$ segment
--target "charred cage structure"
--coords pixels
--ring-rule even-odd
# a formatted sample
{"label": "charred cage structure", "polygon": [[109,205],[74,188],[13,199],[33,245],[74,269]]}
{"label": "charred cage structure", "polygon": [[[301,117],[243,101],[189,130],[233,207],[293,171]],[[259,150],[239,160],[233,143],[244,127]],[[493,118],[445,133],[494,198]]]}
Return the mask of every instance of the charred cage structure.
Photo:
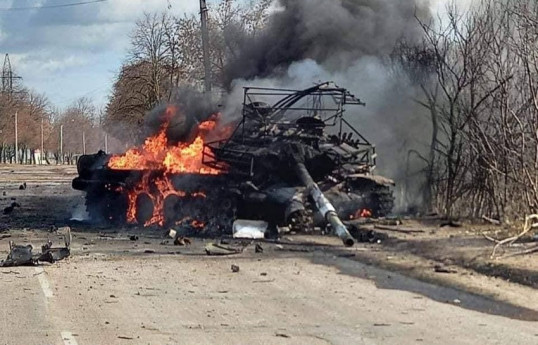
{"label": "charred cage structure", "polygon": [[[265,220],[274,229],[285,227],[297,231],[311,231],[317,226],[328,226],[349,246],[355,243],[343,223],[361,217],[381,217],[391,212],[393,205],[392,180],[373,174],[376,164],[375,148],[352,124],[346,113],[346,105],[366,105],[347,90],[327,81],[304,90],[296,90],[252,87],[245,88],[242,115],[231,135],[224,139],[204,143],[201,159],[204,167],[220,173],[172,173],[161,170],[127,169],[111,169],[109,162],[112,156],[102,152],[80,157],[78,164],[78,177],[73,180],[73,188],[86,191],[86,206],[92,219],[118,223],[128,222],[148,225],[151,217],[155,217],[155,193],[162,193],[163,205],[159,226],[177,225],[196,233],[220,234],[230,232],[235,219]],[[135,197],[136,219],[128,216],[131,201],[128,195],[143,179],[149,182],[151,188]],[[151,181],[161,181],[165,174],[170,186],[181,193],[164,193]]]}

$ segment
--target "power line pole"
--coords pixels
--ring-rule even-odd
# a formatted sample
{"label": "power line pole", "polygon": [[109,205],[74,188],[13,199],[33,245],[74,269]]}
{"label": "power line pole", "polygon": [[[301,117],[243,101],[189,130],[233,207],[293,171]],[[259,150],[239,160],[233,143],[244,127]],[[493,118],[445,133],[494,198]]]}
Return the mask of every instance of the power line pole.
{"label": "power line pole", "polygon": [[108,153],[108,135],[109,134],[105,133],[104,140],[105,153]]}
{"label": "power line pole", "polygon": [[14,75],[12,69],[10,61],[9,54],[6,54],[4,60],[1,79],[2,79],[2,92],[7,93],[11,96],[13,92],[13,88],[14,80],[18,80],[22,79],[22,77]]}
{"label": "power line pole", "polygon": [[60,125],[60,160],[63,165],[64,160],[63,155],[63,125]]}
{"label": "power line pole", "polygon": [[40,164],[43,165],[44,147],[44,120],[42,117],[41,122],[41,151],[40,160]]}
{"label": "power line pole", "polygon": [[208,95],[211,91],[211,64],[210,60],[209,39],[209,34],[207,25],[208,17],[208,11],[207,7],[206,0],[200,0],[201,29],[202,35],[203,58],[204,66],[205,79],[204,80],[204,90]]}
{"label": "power line pole", "polygon": [[15,163],[18,163],[18,111],[16,111],[15,114]]}
{"label": "power line pole", "polygon": [[86,144],[85,131],[83,131],[82,134],[82,138],[83,150],[83,154],[86,154]]}

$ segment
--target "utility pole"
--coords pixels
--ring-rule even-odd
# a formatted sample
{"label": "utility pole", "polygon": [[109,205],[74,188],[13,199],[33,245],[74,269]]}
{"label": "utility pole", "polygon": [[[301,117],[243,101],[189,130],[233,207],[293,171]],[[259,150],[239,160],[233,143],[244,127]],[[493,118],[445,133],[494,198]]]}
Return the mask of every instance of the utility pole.
{"label": "utility pole", "polygon": [[60,160],[63,165],[64,158],[63,157],[63,125],[60,125]]}
{"label": "utility pole", "polygon": [[83,131],[82,134],[82,138],[83,150],[83,154],[86,154],[86,146],[85,131]]}
{"label": "utility pole", "polygon": [[201,29],[202,35],[203,58],[204,66],[205,79],[204,80],[204,91],[207,95],[211,93],[211,67],[209,45],[209,34],[207,25],[208,17],[208,11],[207,7],[206,0],[200,0]]}
{"label": "utility pole", "polygon": [[2,71],[1,80],[2,78],[2,92],[7,94],[11,96],[13,92],[13,84],[14,80],[18,80],[22,79],[22,77],[14,75],[12,69],[10,61],[9,54],[6,54],[4,60]]}
{"label": "utility pole", "polygon": [[16,111],[15,114],[15,162],[17,165],[18,161],[18,111]]}
{"label": "utility pole", "polygon": [[105,153],[108,153],[108,135],[109,134],[105,133],[104,140]]}
{"label": "utility pole", "polygon": [[40,160],[40,164],[43,165],[44,147],[44,120],[42,117],[41,124],[41,151]]}

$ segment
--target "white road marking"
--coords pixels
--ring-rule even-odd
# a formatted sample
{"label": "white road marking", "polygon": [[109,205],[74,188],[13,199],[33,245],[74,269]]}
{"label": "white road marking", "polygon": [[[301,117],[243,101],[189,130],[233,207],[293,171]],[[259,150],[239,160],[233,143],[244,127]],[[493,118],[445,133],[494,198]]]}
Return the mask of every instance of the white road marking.
{"label": "white road marking", "polygon": [[42,267],[36,267],[35,270],[36,271],[39,282],[45,297],[49,298],[53,297],[53,293],[51,289],[50,290],[50,285],[45,272]]}
{"label": "white road marking", "polygon": [[65,345],[78,345],[78,344],[72,333],[67,331],[62,331],[61,334],[62,339]]}

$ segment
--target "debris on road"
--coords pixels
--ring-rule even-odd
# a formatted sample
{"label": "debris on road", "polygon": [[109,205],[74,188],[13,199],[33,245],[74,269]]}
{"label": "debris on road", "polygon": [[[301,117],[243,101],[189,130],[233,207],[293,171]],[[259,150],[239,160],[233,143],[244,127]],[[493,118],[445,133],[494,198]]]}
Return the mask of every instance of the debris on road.
{"label": "debris on road", "polygon": [[70,256],[70,246],[72,238],[70,228],[67,227],[67,233],[63,234],[65,247],[53,247],[53,243],[49,240],[45,244],[41,246],[41,253],[37,254],[33,253],[33,247],[31,244],[23,245],[17,245],[12,241],[9,242],[9,247],[10,251],[6,259],[6,260],[0,262],[0,267],[25,266],[32,265],[36,265],[40,262],[46,262],[53,263],[64,259]]}
{"label": "debris on road", "polygon": [[169,237],[175,239],[177,236],[177,231],[173,229],[170,229],[167,234],[168,234]]}
{"label": "debris on road", "polygon": [[435,265],[434,267],[434,271],[438,273],[448,273],[452,274],[453,273],[457,273],[457,270],[446,267],[442,265]]}
{"label": "debris on road", "polygon": [[232,264],[231,267],[232,272],[236,273],[240,271],[240,270],[239,266]]}
{"label": "debris on road", "polygon": [[20,266],[29,265],[33,265],[37,264],[37,260],[32,253],[33,247],[31,244],[25,245],[17,245],[12,241],[10,241],[9,244],[10,253],[8,255],[6,260],[1,262],[0,263],[1,267]]}
{"label": "debris on road", "polygon": [[356,224],[352,224],[348,227],[351,234],[358,242],[365,243],[380,243],[388,239],[389,237],[388,235],[380,232],[375,231],[371,229],[362,227]]}
{"label": "debris on road", "polygon": [[182,246],[189,245],[192,243],[190,239],[186,237],[182,236],[179,236],[175,238],[173,244],[177,246]]}
{"label": "debris on road", "polygon": [[131,340],[135,339],[133,337],[123,336],[119,336],[116,338],[126,340]]}
{"label": "debris on road", "polygon": [[25,182],[19,186],[19,190],[26,190],[27,186],[26,182]]}
{"label": "debris on road", "polygon": [[5,208],[4,207],[3,214],[6,215],[11,214],[14,210],[16,207],[20,208],[21,206],[20,204],[16,202],[11,202],[13,203],[9,206]]}
{"label": "debris on road", "polygon": [[278,337],[286,338],[290,338],[292,337],[288,335],[283,333],[276,333],[275,336]]}
{"label": "debris on road", "polygon": [[261,239],[265,238],[265,234],[267,230],[269,225],[267,222],[263,221],[250,220],[236,219],[233,224],[233,238],[250,239]]}
{"label": "debris on road", "polygon": [[242,253],[243,249],[235,248],[230,247],[213,243],[209,243],[205,248],[205,251],[207,255],[230,255]]}
{"label": "debris on road", "polygon": [[136,235],[132,235],[129,237],[130,241],[136,241],[140,238]]}
{"label": "debris on road", "polygon": [[262,246],[260,245],[262,244],[257,243],[255,247],[255,252],[258,253],[263,253],[264,250]]}

